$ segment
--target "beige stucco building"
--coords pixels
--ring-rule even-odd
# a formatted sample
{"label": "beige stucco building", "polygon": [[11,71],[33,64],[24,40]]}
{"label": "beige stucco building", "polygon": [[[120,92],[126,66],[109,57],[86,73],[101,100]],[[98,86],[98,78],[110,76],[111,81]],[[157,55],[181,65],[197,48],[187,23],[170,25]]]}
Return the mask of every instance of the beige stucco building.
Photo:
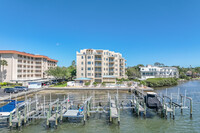
{"label": "beige stucco building", "polygon": [[58,61],[56,60],[50,59],[49,57],[41,55],[36,55],[23,52],[16,51],[10,50],[0,50],[0,60],[6,60],[8,65],[3,67],[1,64],[0,68],[0,82],[11,82],[27,80],[42,79],[47,78],[47,73],[46,75],[45,71],[52,67],[56,67]]}
{"label": "beige stucco building", "polygon": [[125,71],[126,61],[122,56],[122,54],[113,52],[114,51],[105,50],[85,49],[83,49],[76,53],[77,65],[77,79],[86,78],[91,79],[92,82],[115,82],[116,80],[116,78],[126,78]]}

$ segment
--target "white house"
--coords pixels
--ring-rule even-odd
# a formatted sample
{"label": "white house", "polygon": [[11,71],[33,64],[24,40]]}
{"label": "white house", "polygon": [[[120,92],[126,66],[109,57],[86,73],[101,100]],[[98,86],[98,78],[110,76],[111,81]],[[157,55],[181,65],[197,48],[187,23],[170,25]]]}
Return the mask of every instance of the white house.
{"label": "white house", "polygon": [[179,77],[179,73],[177,68],[173,67],[161,67],[149,65],[145,66],[147,67],[140,67],[141,76],[141,80],[145,80],[149,78],[168,78],[173,77],[177,78]]}

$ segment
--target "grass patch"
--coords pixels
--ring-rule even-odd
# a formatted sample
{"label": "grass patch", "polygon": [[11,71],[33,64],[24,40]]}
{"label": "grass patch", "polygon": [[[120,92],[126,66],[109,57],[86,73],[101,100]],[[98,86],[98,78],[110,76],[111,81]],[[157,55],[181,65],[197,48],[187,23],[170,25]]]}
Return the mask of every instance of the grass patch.
{"label": "grass patch", "polygon": [[62,83],[64,84],[60,84],[49,86],[52,87],[66,87],[67,85],[67,83]]}
{"label": "grass patch", "polygon": [[14,88],[16,86],[1,86],[1,89],[10,88]]}
{"label": "grass patch", "polygon": [[179,84],[178,83],[176,78],[152,78],[148,79],[144,81],[147,86],[152,87],[156,87],[171,86]]}

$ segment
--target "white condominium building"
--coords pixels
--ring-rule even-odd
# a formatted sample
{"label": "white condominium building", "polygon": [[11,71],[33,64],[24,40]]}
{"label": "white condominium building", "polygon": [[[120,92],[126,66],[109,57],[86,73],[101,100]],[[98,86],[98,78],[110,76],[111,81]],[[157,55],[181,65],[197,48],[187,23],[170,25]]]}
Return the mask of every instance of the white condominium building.
{"label": "white condominium building", "polygon": [[125,60],[122,56],[122,54],[107,50],[101,50],[87,49],[83,49],[76,53],[77,55],[77,79],[87,79],[85,78],[91,79],[91,82],[115,82],[116,78],[126,78],[125,73]]}
{"label": "white condominium building", "polygon": [[145,80],[149,78],[168,78],[173,77],[178,78],[179,76],[179,72],[177,68],[173,67],[161,67],[148,65],[145,67],[140,67],[141,76],[141,80]]}
{"label": "white condominium building", "polygon": [[41,55],[36,55],[23,52],[16,51],[12,50],[0,50],[0,60],[6,60],[7,62],[7,66],[0,65],[0,82],[13,82],[17,81],[30,80],[47,78],[47,73],[46,75],[45,71],[52,67],[56,67],[58,61],[56,60],[50,59],[49,57]]}

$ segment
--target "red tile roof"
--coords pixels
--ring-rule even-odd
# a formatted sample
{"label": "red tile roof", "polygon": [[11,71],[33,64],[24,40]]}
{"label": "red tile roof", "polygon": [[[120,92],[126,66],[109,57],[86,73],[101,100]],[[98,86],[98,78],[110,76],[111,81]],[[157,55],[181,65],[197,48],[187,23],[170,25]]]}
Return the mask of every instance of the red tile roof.
{"label": "red tile roof", "polygon": [[21,52],[13,50],[0,50],[0,54],[16,54],[26,56],[37,58],[45,58],[50,61],[57,62],[58,62],[58,60],[50,59],[49,57],[41,55],[36,55],[23,52]]}

